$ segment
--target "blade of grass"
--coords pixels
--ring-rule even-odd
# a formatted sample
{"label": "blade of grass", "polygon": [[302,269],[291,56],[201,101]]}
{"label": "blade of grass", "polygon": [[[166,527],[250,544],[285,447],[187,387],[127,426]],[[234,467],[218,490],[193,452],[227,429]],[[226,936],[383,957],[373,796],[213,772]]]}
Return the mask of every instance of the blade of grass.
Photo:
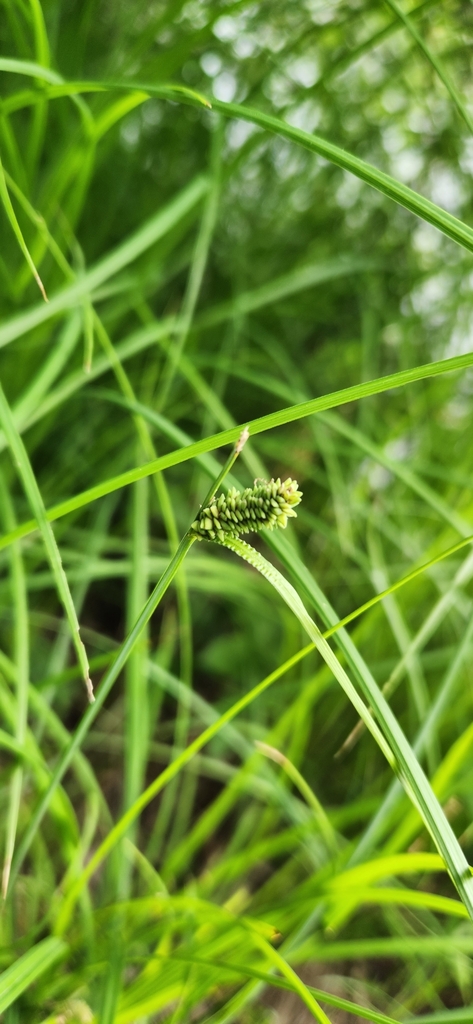
{"label": "blade of grass", "polygon": [[16,963],[0,974],[0,1013],[2,1013],[47,970],[56,962],[65,956],[68,948],[64,942],[54,937],[50,937],[43,940],[18,959]]}
{"label": "blade of grass", "polygon": [[[123,804],[125,810],[133,804],[141,789],[148,756],[149,731],[148,726],[148,684],[146,668],[148,637],[147,624],[130,655],[126,666],[125,713],[125,770]],[[127,598],[127,633],[131,631],[146,601],[148,586],[146,565],[148,545],[148,490],[147,481],[139,481],[133,487],[131,496],[132,506],[132,571],[129,578]],[[123,856],[118,884],[118,896],[123,899],[129,897],[132,863]],[[131,829],[127,838],[135,843],[135,830]]]}
{"label": "blade of grass", "polygon": [[[310,940],[290,959],[294,962],[299,962],[299,955],[303,959],[307,958],[329,962],[345,958],[352,959],[371,957],[380,958],[392,956],[402,958],[412,956],[419,956],[435,960],[457,950],[470,956],[473,951],[473,937],[454,932],[447,935],[425,935],[421,937],[408,935],[392,938],[385,938],[378,936],[374,939],[358,939],[346,941],[322,942]],[[423,1020],[422,1016],[411,1018],[418,1022]]]}
{"label": "blade of grass", "polygon": [[[230,103],[214,98],[212,103],[205,97],[186,87],[172,84],[161,86],[139,82],[103,82],[80,83],[83,91],[102,89],[131,90],[188,102],[194,105],[208,105],[228,118],[237,118],[257,125],[265,130],[297,143],[364,181],[407,210],[430,223],[467,250],[473,253],[473,229],[467,224],[442,209],[411,188],[370,164],[351,154],[319,135],[310,134],[279,119],[239,103]],[[32,62],[14,60],[4,57],[0,64],[0,70],[16,71],[22,74],[32,74],[35,67]]]}
{"label": "blade of grass", "polygon": [[391,888],[383,886],[376,889],[359,887],[354,894],[344,895],[343,900],[343,905],[330,910],[327,920],[328,926],[334,929],[338,929],[349,913],[353,912],[359,904],[366,903],[376,905],[389,905],[410,906],[433,910],[446,915],[469,919],[468,911],[462,902],[433,893],[428,893],[416,890]]}
{"label": "blade of grass", "polygon": [[[165,97],[199,106],[203,103],[227,117],[240,119],[255,124],[267,131],[287,139],[306,148],[357,177],[411,212],[435,227],[467,250],[473,253],[473,229],[429,200],[379,169],[317,135],[308,133],[268,114],[246,106],[213,99],[212,104],[204,97],[184,87],[172,85],[160,86],[138,82],[130,82],[125,85],[121,82],[102,82],[82,83],[82,90],[112,89],[145,92],[150,96]],[[21,63],[4,58],[0,65],[0,70],[14,70],[14,65]],[[22,62],[25,74],[27,62]],[[30,72],[34,65],[30,63]]]}
{"label": "blade of grass", "polygon": [[294,764],[287,757],[274,747],[264,742],[257,740],[255,744],[257,750],[281,766],[294,784],[313,811],[316,820],[322,834],[330,850],[336,853],[338,849],[337,839],[333,828],[320,802],[312,789]]}
{"label": "blade of grass", "polygon": [[75,311],[65,322],[48,357],[44,359],[38,372],[21,395],[13,408],[13,414],[19,430],[22,431],[24,424],[34,413],[51,386],[57,378],[72,353],[79,338],[81,322],[79,313]]}
{"label": "blade of grass", "polygon": [[[385,700],[374,679],[366,673],[358,677],[365,695],[373,709],[384,735],[381,749],[398,775],[415,805],[446,864],[453,882],[469,914],[473,918],[473,882],[467,860],[426,778],[389,705]],[[308,614],[295,590],[265,558],[244,542],[232,539],[225,544],[259,570],[272,584],[297,617],[351,700],[353,687],[337,658]],[[355,691],[357,703],[361,705],[361,717],[378,743],[378,729],[373,731],[373,721],[366,707]]]}
{"label": "blade of grass", "polygon": [[84,373],[89,374],[91,369],[94,347],[94,311],[91,303],[86,301],[84,305],[83,313],[84,323],[84,346],[83,367]]}
{"label": "blade of grass", "polygon": [[[451,746],[432,778],[431,785],[439,800],[446,801],[453,780],[465,761],[469,762],[473,740],[473,726],[469,725],[460,735]],[[411,838],[417,834],[421,824],[415,811],[412,807],[385,846],[388,853],[394,852],[409,844]]]}
{"label": "blade of grass", "polygon": [[349,172],[397,203],[415,215],[429,223],[468,251],[473,252],[473,229],[416,192],[379,169],[317,135],[308,133],[290,125],[279,119],[243,105],[228,103],[214,99],[212,105],[214,110],[220,111],[225,116],[240,118],[302,146]]}
{"label": "blade of grass", "polygon": [[[32,110],[32,121],[29,132],[26,162],[30,177],[33,178],[41,151],[45,133],[47,112],[47,100],[45,96]],[[42,9],[40,0],[29,0],[34,32],[36,57],[39,64],[46,67],[50,65],[50,56],[49,43]]]}
{"label": "blade of grass", "polygon": [[[426,719],[418,733],[413,744],[413,749],[417,757],[421,757],[431,734],[435,733],[443,712],[448,705],[467,655],[473,641],[473,617],[466,630],[461,643],[442,681],[435,699],[430,708]],[[363,858],[373,850],[376,843],[380,838],[386,825],[390,821],[393,811],[399,803],[403,796],[402,788],[396,779],[392,784],[386,794],[380,807],[370,823],[358,846],[356,854],[357,858]]]}
{"label": "blade of grass", "polygon": [[[59,245],[49,230],[45,219],[32,205],[17,184],[6,171],[4,171],[7,184],[9,189],[15,195],[16,199],[38,234],[37,246],[36,250],[38,262],[42,259],[45,251],[49,250],[53,259],[67,280],[75,280],[75,275]],[[17,277],[15,288],[17,298],[21,295],[27,282],[27,277],[20,273]]]}
{"label": "blade of grass", "polygon": [[[473,253],[473,229],[413,190],[384,172],[319,136],[305,132],[279,119],[252,108],[215,99],[211,103],[204,101],[225,116],[240,118],[307,148],[354,175],[435,227],[467,250]],[[88,83],[92,89],[98,88],[143,91],[150,95],[167,96],[200,105],[203,98],[182,86],[156,86],[135,82],[124,85],[119,82]],[[2,64],[7,71],[5,58]],[[85,92],[88,84],[83,83]]]}
{"label": "blade of grass", "polygon": [[[473,364],[473,352],[468,354],[402,371],[368,382],[364,382],[325,396],[291,406],[248,422],[248,427],[252,436],[259,433],[374,394],[378,394],[420,380],[461,369]],[[215,450],[223,445],[237,441],[243,426],[239,425],[228,429],[163,456],[152,462],[125,472],[47,510],[48,521],[53,521],[141,478],[182,463],[201,454]],[[36,521],[28,521],[0,539],[0,551],[15,540],[32,533],[37,527]]]}
{"label": "blade of grass", "polygon": [[0,420],[6,437],[27,498],[40,530],[58,592],[68,620],[74,645],[82,671],[90,702],[94,699],[86,652],[80,636],[80,628],[66,576],[52,528],[48,520],[40,491],[25,447],[16,426],[8,401],[0,384]]}
{"label": "blade of grass", "polygon": [[[453,579],[446,589],[442,591],[440,597],[425,619],[402,656],[395,666],[383,687],[383,694],[389,698],[395,691],[404,676],[408,659],[414,654],[423,649],[446,616],[454,608],[459,596],[459,592],[470,580],[473,573],[473,553],[470,553],[457,570]],[[351,735],[346,742],[351,744],[358,732],[359,726],[356,726]]]}
{"label": "blade of grass", "polygon": [[[10,566],[14,614],[14,652],[16,683],[16,716],[15,739],[21,750],[25,742],[28,712],[29,656],[29,638],[28,607],[25,572],[20,546],[16,544],[11,548]],[[10,797],[6,823],[6,835],[4,864],[2,876],[2,897],[4,901],[7,896],[11,864],[14,851],[20,808],[23,779],[23,771],[21,764],[13,773],[10,786]],[[15,517],[10,495],[5,484],[3,474],[0,472],[0,498],[4,520],[7,527],[14,527]]]}
{"label": "blade of grass", "polygon": [[19,246],[42,295],[45,303],[48,303],[48,298],[42,281],[39,275],[31,255],[27,246],[13,207],[8,190],[2,162],[0,157],[0,200],[2,204],[7,218],[10,224]]}
{"label": "blade of grass", "polygon": [[314,997],[311,991],[279,952],[270,945],[270,943],[261,936],[256,935],[255,940],[267,957],[286,979],[292,983],[293,989],[299,996],[301,1000],[308,1009],[314,1019],[318,1020],[322,1024],[330,1024],[329,1019]]}

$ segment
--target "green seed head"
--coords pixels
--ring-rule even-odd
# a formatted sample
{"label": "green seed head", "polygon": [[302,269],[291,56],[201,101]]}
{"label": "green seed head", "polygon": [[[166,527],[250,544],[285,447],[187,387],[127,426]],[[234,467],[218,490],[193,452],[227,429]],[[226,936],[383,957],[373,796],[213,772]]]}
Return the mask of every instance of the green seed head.
{"label": "green seed head", "polygon": [[288,518],[296,516],[295,507],[301,502],[302,492],[298,490],[298,482],[289,478],[282,482],[279,478],[276,480],[256,482],[253,488],[247,488],[241,492],[234,488],[214,499],[210,507],[201,509],[197,518],[192,524],[191,529],[198,539],[205,539],[224,543],[226,537],[236,537],[249,532],[257,532],[264,529],[286,528]]}

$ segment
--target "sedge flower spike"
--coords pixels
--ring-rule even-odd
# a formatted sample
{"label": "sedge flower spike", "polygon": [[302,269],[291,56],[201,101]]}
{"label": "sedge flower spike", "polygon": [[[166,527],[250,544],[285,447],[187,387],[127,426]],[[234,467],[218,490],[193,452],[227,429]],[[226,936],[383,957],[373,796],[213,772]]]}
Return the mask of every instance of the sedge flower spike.
{"label": "sedge flower spike", "polygon": [[302,492],[298,490],[297,481],[288,478],[282,482],[279,477],[277,480],[255,482],[254,487],[239,491],[234,488],[214,499],[208,507],[201,509],[197,518],[192,524],[190,532],[199,540],[204,539],[225,543],[226,538],[237,538],[242,534],[259,531],[265,529],[285,528],[289,517],[296,517],[295,507],[301,502]]}

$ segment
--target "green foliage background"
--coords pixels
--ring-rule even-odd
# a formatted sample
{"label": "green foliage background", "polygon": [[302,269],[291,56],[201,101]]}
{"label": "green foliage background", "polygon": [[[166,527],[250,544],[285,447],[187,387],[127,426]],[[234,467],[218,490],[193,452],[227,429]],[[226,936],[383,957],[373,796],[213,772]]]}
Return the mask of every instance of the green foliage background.
{"label": "green foliage background", "polygon": [[[473,171],[472,5],[466,1],[344,0],[113,3],[98,0],[2,0],[0,7],[0,423],[0,840],[4,854],[0,939],[0,1009],[6,1024],[238,1022],[248,1024],[346,1020],[460,1022],[473,1020],[472,843],[472,496],[471,492]],[[305,496],[286,532],[250,537],[258,553],[187,540],[187,530],[223,465],[228,483],[247,488],[257,478],[296,477]],[[246,423],[251,437],[233,466],[224,461]],[[87,706],[88,663],[98,699]]]}

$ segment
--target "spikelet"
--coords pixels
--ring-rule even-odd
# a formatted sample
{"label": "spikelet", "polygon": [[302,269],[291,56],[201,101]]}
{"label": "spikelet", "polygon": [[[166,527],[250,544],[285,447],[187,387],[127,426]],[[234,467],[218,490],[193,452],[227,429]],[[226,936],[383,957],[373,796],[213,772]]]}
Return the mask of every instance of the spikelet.
{"label": "spikelet", "polygon": [[265,529],[285,528],[289,517],[298,515],[293,508],[300,503],[302,492],[298,490],[298,482],[289,478],[282,482],[279,478],[276,480],[256,482],[253,488],[247,488],[241,492],[233,488],[228,491],[227,495],[221,494],[209,507],[201,509],[197,518],[191,526],[191,533],[196,535],[196,539],[205,539],[224,543],[227,537],[237,538],[242,534],[259,531]]}

